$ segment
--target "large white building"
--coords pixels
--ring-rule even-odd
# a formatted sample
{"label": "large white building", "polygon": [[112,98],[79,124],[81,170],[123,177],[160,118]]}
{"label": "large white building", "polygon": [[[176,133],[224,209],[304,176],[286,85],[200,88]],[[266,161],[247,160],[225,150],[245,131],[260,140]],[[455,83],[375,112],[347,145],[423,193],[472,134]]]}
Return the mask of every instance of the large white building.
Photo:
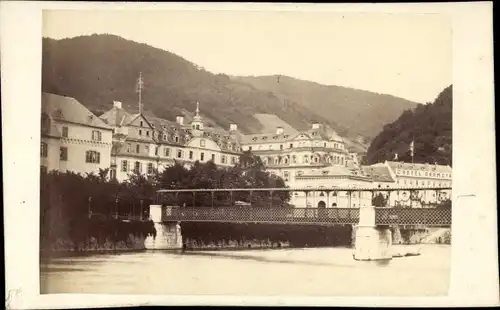
{"label": "large white building", "polygon": [[196,114],[188,125],[184,123],[184,117],[179,115],[174,122],[159,118],[145,116],[139,107],[139,113],[133,114],[126,111],[120,102],[115,101],[112,108],[101,116],[101,120],[113,127],[113,148],[111,154],[111,176],[120,181],[127,180],[132,173],[151,174],[156,170],[161,171],[177,162],[189,167],[197,161],[202,162],[212,161],[219,166],[232,166],[238,162],[241,151],[241,147],[232,130],[228,131],[205,127],[203,119],[200,115],[199,106],[197,105]]}
{"label": "large white building", "polygon": [[[379,163],[368,166],[363,166],[364,174],[372,179],[374,188],[378,188],[382,190],[385,188],[416,188],[420,187],[431,188],[451,188],[452,184],[452,168],[448,165],[427,164],[386,161],[383,163]],[[412,192],[403,190],[390,193],[389,200],[391,205],[398,205],[409,206],[410,204],[415,207],[437,203],[443,200],[451,197],[451,190],[429,190]]]}
{"label": "large white building", "polygon": [[83,174],[92,172],[97,173],[101,169],[110,168],[110,158],[112,142],[112,129],[75,99],[68,97],[46,93],[42,93],[41,130],[41,145],[40,153],[41,161],[40,165],[42,170],[49,171],[53,170],[70,171]]}

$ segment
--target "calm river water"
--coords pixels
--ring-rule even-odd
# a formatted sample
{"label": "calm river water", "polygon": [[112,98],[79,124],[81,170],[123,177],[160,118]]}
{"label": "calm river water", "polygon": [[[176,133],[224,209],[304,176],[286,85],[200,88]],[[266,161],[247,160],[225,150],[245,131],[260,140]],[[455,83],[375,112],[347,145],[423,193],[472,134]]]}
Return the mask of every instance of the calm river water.
{"label": "calm river water", "polygon": [[395,258],[387,263],[353,261],[351,248],[318,248],[269,250],[181,252],[151,251],[128,253],[77,256],[54,259],[41,263],[41,293],[173,294],[272,295],[325,295],[329,296],[376,295],[407,296],[414,295],[426,296],[446,295],[449,284],[450,262],[451,247],[446,245],[419,245],[421,256]]}

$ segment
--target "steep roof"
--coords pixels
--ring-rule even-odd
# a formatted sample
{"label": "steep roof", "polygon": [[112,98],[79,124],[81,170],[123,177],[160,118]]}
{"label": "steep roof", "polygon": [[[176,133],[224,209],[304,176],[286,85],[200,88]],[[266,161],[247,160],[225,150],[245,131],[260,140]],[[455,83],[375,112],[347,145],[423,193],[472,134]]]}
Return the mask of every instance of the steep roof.
{"label": "steep roof", "polygon": [[366,176],[372,178],[373,181],[378,182],[395,182],[395,181],[391,174],[389,167],[385,165],[381,164],[374,164],[376,165],[366,166],[362,166],[363,171]]}
{"label": "steep roof", "polygon": [[121,108],[113,107],[113,108],[101,115],[100,118],[101,119],[108,124],[116,127],[125,126],[129,124],[135,117],[135,116],[129,113],[125,110]]}
{"label": "steep roof", "polygon": [[409,163],[401,162],[387,161],[387,163],[391,168],[394,172],[395,169],[401,169],[418,171],[437,172],[452,173],[452,169],[450,166],[446,165],[423,164],[417,163]]}
{"label": "steep roof", "polygon": [[98,128],[105,129],[113,129],[102,121],[104,120],[99,118],[74,98],[63,96],[47,93],[42,93],[42,112],[48,115],[53,119],[59,121],[64,121]]}

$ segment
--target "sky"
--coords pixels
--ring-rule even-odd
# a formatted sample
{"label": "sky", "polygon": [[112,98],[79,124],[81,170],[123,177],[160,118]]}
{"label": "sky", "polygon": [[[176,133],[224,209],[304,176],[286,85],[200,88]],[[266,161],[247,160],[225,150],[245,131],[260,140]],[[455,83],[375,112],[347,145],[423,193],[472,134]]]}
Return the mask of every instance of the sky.
{"label": "sky", "polygon": [[421,103],[432,102],[443,89],[452,83],[452,36],[450,20],[438,14],[409,14],[313,12],[227,11],[167,11],[55,10],[43,12],[43,36],[58,39],[84,35],[109,33],[172,52],[214,73],[224,73],[230,75],[252,76],[280,74],[328,85],[344,86],[397,96]]}

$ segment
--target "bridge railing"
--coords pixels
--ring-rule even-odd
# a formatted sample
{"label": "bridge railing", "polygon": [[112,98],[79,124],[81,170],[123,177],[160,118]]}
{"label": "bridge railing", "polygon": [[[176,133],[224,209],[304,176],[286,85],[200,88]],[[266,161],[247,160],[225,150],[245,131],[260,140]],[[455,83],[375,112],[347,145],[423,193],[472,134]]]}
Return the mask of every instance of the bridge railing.
{"label": "bridge railing", "polygon": [[439,207],[435,208],[376,208],[375,217],[375,221],[376,225],[413,225],[436,226],[447,226],[451,225],[452,215],[452,211],[451,207]]}
{"label": "bridge railing", "polygon": [[248,208],[240,207],[165,207],[162,218],[163,221],[211,222],[248,223],[276,223],[331,224],[356,224],[359,220],[359,209],[351,208],[331,208],[327,209],[307,208],[275,208],[253,207]]}

